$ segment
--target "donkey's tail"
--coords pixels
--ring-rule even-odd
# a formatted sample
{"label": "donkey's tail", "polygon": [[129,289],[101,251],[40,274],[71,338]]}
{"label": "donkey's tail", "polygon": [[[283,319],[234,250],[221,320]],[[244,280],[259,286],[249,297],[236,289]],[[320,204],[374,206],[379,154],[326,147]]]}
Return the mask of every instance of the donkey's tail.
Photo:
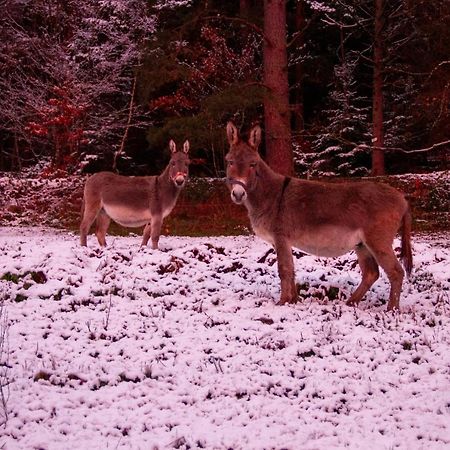
{"label": "donkey's tail", "polygon": [[401,249],[400,258],[408,276],[411,274],[413,266],[412,252],[411,241],[411,225],[412,221],[410,208],[408,204],[407,209],[402,219],[401,226]]}

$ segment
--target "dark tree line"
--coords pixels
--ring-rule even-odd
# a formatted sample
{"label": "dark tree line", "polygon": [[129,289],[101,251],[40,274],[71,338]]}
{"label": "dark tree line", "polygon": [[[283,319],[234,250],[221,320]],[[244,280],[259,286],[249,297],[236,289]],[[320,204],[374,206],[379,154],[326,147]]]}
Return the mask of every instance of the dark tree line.
{"label": "dark tree line", "polygon": [[4,0],[0,2],[1,19],[0,42],[0,170],[19,170],[22,166],[45,162],[49,170],[60,169],[65,171],[114,169],[130,174],[160,170],[169,139],[191,139],[196,174],[222,175],[225,147],[224,124],[231,119],[244,131],[258,121],[265,129],[264,155],[271,166],[284,173],[360,175],[441,168],[449,161],[450,0],[340,0],[328,1],[296,0],[236,0],[225,2],[217,0],[102,1],[86,0]]}
{"label": "dark tree line", "polygon": [[126,129],[135,68],[138,64],[145,44],[155,31],[155,18],[149,15],[146,2],[141,0],[120,1],[72,0],[7,0],[0,3],[0,65],[1,69],[0,86],[0,165],[4,168],[20,169],[22,164],[33,164],[50,157],[52,168],[75,170],[92,159],[103,159],[108,165]]}

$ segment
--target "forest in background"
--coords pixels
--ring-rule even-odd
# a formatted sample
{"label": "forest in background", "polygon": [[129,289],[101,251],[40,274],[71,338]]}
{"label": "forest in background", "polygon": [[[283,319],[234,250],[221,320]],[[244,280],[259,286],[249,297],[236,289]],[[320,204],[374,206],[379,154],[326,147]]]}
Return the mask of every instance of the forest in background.
{"label": "forest in background", "polygon": [[191,140],[192,174],[202,176],[223,176],[223,157],[227,150],[224,128],[230,118],[244,131],[258,121],[265,129],[266,141],[262,150],[274,169],[298,174],[360,176],[388,173],[421,172],[448,168],[450,143],[449,123],[450,51],[450,0],[386,0],[282,1],[128,0],[1,0],[0,5],[0,171],[20,171],[23,167],[39,165],[45,173],[76,173],[115,169],[124,174],[156,174],[166,162],[168,139]]}

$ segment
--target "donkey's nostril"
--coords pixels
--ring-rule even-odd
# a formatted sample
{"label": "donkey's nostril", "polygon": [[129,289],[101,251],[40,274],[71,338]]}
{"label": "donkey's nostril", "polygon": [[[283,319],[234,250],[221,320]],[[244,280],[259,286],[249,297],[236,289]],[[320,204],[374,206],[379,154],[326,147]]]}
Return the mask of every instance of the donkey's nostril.
{"label": "donkey's nostril", "polygon": [[246,196],[246,192],[242,187],[238,185],[239,186],[235,186],[231,192],[231,196],[233,201],[238,204],[242,203],[245,200]]}
{"label": "donkey's nostril", "polygon": [[176,185],[181,187],[184,183],[185,181],[185,177],[183,176],[177,176],[174,181],[175,181]]}

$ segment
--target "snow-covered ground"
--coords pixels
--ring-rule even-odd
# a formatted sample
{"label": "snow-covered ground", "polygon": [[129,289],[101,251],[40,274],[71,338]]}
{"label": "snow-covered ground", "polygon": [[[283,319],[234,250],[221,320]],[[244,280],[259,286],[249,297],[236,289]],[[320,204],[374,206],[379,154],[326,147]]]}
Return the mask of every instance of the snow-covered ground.
{"label": "snow-covered ground", "polygon": [[0,290],[4,299],[3,326],[8,323],[2,355],[0,378],[7,398],[8,422],[0,431],[0,449],[162,449],[166,448],[247,449],[442,449],[450,447],[450,248],[448,236],[414,238],[415,270],[410,280],[405,282],[400,313],[385,313],[389,285],[384,274],[358,309],[345,306],[345,299],[360,281],[354,254],[332,260],[296,254],[296,274],[303,301],[293,306],[274,306],[280,292],[274,255],[259,263],[269,247],[255,237],[194,238],[161,237],[161,252],[139,247],[140,237],[109,237],[109,248],[101,250],[91,235],[88,249],[79,247],[77,236],[59,231],[30,228],[0,228]]}

